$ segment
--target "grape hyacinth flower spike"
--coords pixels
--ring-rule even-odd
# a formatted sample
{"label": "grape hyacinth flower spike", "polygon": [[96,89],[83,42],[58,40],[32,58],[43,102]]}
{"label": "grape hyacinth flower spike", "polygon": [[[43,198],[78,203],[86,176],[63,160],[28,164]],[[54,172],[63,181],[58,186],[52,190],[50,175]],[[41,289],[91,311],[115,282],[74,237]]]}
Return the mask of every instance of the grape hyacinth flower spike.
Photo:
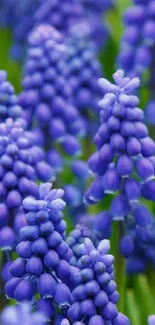
{"label": "grape hyacinth flower spike", "polygon": [[146,105],[145,116],[146,120],[149,125],[155,125],[154,115],[155,99],[154,93],[155,83],[155,62],[154,58],[155,54],[155,40],[154,36],[155,20],[155,4],[153,0],[143,1],[138,1],[132,0],[132,6],[125,11],[123,19],[125,28],[121,41],[120,51],[117,62],[117,66],[123,69],[130,76],[139,76],[141,79],[141,86],[147,87],[148,95],[148,101]]}
{"label": "grape hyacinth flower spike", "polygon": [[97,50],[95,45],[93,41],[92,42],[90,27],[87,21],[83,21],[70,27],[66,40],[66,44],[68,49],[68,56],[67,60],[68,68],[68,77],[69,83],[73,93],[73,97],[74,105],[80,110],[81,114],[86,115],[89,123],[90,116],[89,109],[91,109],[95,118],[97,112],[99,115],[99,109],[98,102],[101,97],[101,92],[99,87],[97,81],[102,75],[102,69],[99,61],[97,57]]}
{"label": "grape hyacinth flower spike", "polygon": [[97,47],[100,50],[104,45],[108,38],[109,34],[109,29],[105,21],[105,15],[109,9],[111,9],[113,4],[111,0],[100,1],[86,0],[82,0],[82,3],[84,11],[84,17],[87,22],[90,26],[91,37],[94,43]]}
{"label": "grape hyacinth flower spike", "polygon": [[136,76],[143,77],[145,71],[149,70],[149,74],[154,73],[154,68],[152,65],[153,61],[154,49],[154,28],[155,24],[154,13],[154,1],[150,0],[146,1],[138,1],[132,0],[132,6],[127,9],[124,14],[123,20],[125,25],[125,30],[121,40],[121,47],[120,52],[118,58],[118,66],[122,68],[127,73],[131,76]]}
{"label": "grape hyacinth flower spike", "polygon": [[15,248],[16,238],[16,233],[18,237],[18,231],[20,227],[20,223],[25,223],[24,218],[25,220],[24,214],[21,207],[22,201],[28,194],[34,197],[38,197],[38,188],[36,182],[38,180],[47,181],[53,178],[53,170],[44,160],[44,154],[41,148],[35,145],[35,138],[33,134],[25,130],[25,124],[22,118],[21,120],[14,121],[9,117],[4,123],[0,123],[0,196],[1,200],[0,207],[1,212],[0,219],[0,246],[2,250],[12,250]]}
{"label": "grape hyacinth flower spike", "polygon": [[[80,245],[84,242],[85,238],[91,238],[91,230],[87,227],[81,224],[77,224],[74,230],[70,232],[70,233],[67,238],[66,241],[71,249],[73,253],[73,256],[71,257],[70,264],[74,266],[77,266],[77,262],[82,255],[82,252],[80,252],[79,245]],[[90,216],[89,217],[90,219]]]}
{"label": "grape hyacinth flower spike", "polygon": [[68,68],[66,62],[66,58],[67,54],[62,35],[52,27],[48,25],[41,25],[34,29],[29,36],[28,49],[28,54],[24,69],[23,84],[23,90],[19,97],[19,102],[24,110],[30,125],[36,124],[35,125],[41,133],[44,140],[44,146],[49,156],[51,148],[53,151],[55,143],[60,144],[64,151],[70,156],[77,156],[80,152],[80,145],[78,137],[83,136],[84,132],[83,121],[77,109],[73,106],[72,93],[71,89],[66,82]]}
{"label": "grape hyacinth flower spike", "polygon": [[83,15],[83,8],[81,4],[81,1],[73,0],[63,0],[65,1],[58,0],[54,1],[46,0],[41,3],[38,9],[35,14],[35,22],[37,25],[40,24],[45,24],[47,23],[52,26],[56,29],[61,32],[65,35],[67,34],[70,24],[73,24],[80,19]]}
{"label": "grape hyacinth flower spike", "polygon": [[71,22],[79,18],[83,13],[83,9],[79,1],[73,0],[64,0],[63,2],[60,0],[53,1],[48,0],[44,1],[40,0],[27,0],[23,2],[19,0],[10,1],[6,0],[1,0],[2,4],[0,2],[0,12],[1,24],[3,21],[5,25],[11,29],[12,41],[11,46],[9,50],[10,54],[13,59],[18,61],[23,59],[26,51],[27,41],[29,35],[32,29],[36,26],[47,23],[63,33],[66,33]]}
{"label": "grape hyacinth flower spike", "polygon": [[[104,97],[99,103],[101,108],[100,119],[100,128],[95,136],[94,141],[97,147],[97,151],[90,158],[88,162],[90,169],[96,178],[85,194],[85,200],[87,204],[93,204],[98,202],[107,195],[118,193],[112,201],[110,209],[111,221],[116,220],[123,224],[123,231],[124,235],[128,234],[129,227],[133,224],[136,231],[136,235],[142,242],[146,240],[144,233],[147,235],[147,241],[152,236],[146,224],[152,229],[153,225],[152,218],[147,209],[140,201],[141,197],[151,201],[155,201],[155,166],[154,162],[155,144],[148,134],[148,130],[143,121],[143,111],[137,106],[139,102],[138,97],[134,95],[135,90],[140,84],[139,78],[132,78],[124,77],[124,72],[119,70],[113,75],[115,83],[114,85],[105,79],[100,79],[99,83],[102,88],[104,93]],[[122,240],[121,248],[124,255],[129,256],[133,251],[134,245],[132,236],[124,236]],[[107,216],[103,213],[103,221],[106,224],[105,218]],[[106,223],[109,231],[110,224]],[[143,236],[139,234],[143,232]]]}
{"label": "grape hyacinth flower spike", "polygon": [[7,1],[9,0],[2,0],[3,4],[3,12],[0,8],[1,16],[2,14],[2,19],[5,19],[5,24],[7,28],[10,28],[10,30],[12,38],[12,42],[9,48],[9,54],[13,60],[17,61],[21,61],[24,57],[27,43],[27,39],[30,31],[33,27],[35,23],[34,15],[38,7],[40,6],[41,0],[34,1],[30,0],[29,0],[22,2],[19,0]]}
{"label": "grape hyacinth flower spike", "polygon": [[[109,254],[110,245],[108,240],[101,241],[97,249],[93,245],[90,239],[86,238],[84,241],[84,244],[79,245],[79,250],[83,252],[83,254],[79,260],[77,264],[79,269],[73,274],[76,286],[72,293],[73,297],[73,302],[71,306],[68,311],[68,316],[70,320],[72,320],[71,324],[99,325],[103,325],[107,322],[112,322],[112,324],[117,325],[123,324],[124,325],[129,325],[130,323],[127,317],[122,314],[118,312],[116,305],[119,298],[118,292],[116,291],[117,287],[113,277],[113,273],[114,269],[113,267],[114,257]],[[63,320],[64,324],[68,325],[67,321]]]}
{"label": "grape hyacinth flower spike", "polygon": [[25,198],[23,202],[23,207],[27,212],[26,217],[27,225],[20,230],[20,241],[16,249],[19,256],[12,264],[10,268],[10,271],[13,277],[6,283],[5,290],[7,297],[15,299],[18,303],[27,300],[31,301],[33,297],[37,293],[39,293],[41,299],[45,299],[45,304],[40,302],[38,307],[41,306],[40,310],[45,307],[43,306],[50,303],[53,311],[55,304],[61,311],[65,311],[71,303],[71,293],[66,283],[71,274],[69,262],[72,255],[72,253],[65,241],[66,235],[66,223],[62,218],[63,214],[62,212],[65,206],[65,203],[62,198],[63,194],[63,190],[59,189],[51,189],[51,183],[46,183],[39,186],[39,195],[37,199],[30,197]]}

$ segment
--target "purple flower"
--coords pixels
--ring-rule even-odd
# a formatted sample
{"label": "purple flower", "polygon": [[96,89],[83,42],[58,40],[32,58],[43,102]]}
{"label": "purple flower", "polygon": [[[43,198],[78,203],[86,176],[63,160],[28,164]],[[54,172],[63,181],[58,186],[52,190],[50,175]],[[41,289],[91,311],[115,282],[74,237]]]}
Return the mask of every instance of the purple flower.
{"label": "purple flower", "polygon": [[51,212],[57,211],[56,212],[63,210],[65,206],[65,202],[61,199],[64,194],[64,191],[60,189],[59,190],[51,189],[52,185],[51,183],[47,183],[45,184],[41,184],[39,188],[39,199],[27,198],[24,199],[23,204],[24,209],[32,212],[33,211],[38,212],[41,210],[51,210]]}
{"label": "purple flower", "polygon": [[125,71],[135,75],[141,75],[147,70],[151,68],[151,64],[153,56],[154,37],[153,30],[155,24],[153,15],[154,9],[154,5],[153,1],[149,1],[136,3],[137,2],[133,1],[133,6],[129,7],[125,12],[124,17],[125,31],[121,41],[121,50],[118,58],[118,62],[119,66],[125,70]]}
{"label": "purple flower", "polygon": [[83,249],[81,252],[79,246],[84,242],[85,238],[91,238],[91,230],[85,226],[80,224],[77,224],[74,230],[71,232],[70,233],[66,240],[66,241],[71,249],[73,253],[73,256],[71,257],[70,264],[76,266],[77,266],[77,262],[80,257],[81,257],[83,253]]}
{"label": "purple flower", "polygon": [[[73,324],[79,323],[80,325],[84,317],[84,324],[89,325],[99,324],[103,325],[105,320],[114,321],[115,318],[121,317],[117,310],[116,304],[119,298],[119,296],[116,290],[116,284],[113,279],[113,266],[114,258],[112,255],[108,254],[110,249],[109,241],[105,240],[101,241],[97,249],[93,245],[90,239],[87,238],[84,240],[84,244],[79,245],[78,250],[82,251],[82,255],[77,263],[79,270],[75,271],[73,275],[76,286],[72,293],[73,297],[73,302],[71,306],[68,311],[68,317],[72,320]],[[123,324],[129,324],[129,320],[124,316],[125,322],[124,320]]]}
{"label": "purple flower", "polygon": [[89,115],[88,109],[91,108],[94,113],[99,111],[98,101],[101,98],[100,89],[96,81],[102,76],[102,71],[101,66],[97,57],[97,52],[96,47],[92,41],[91,34],[91,28],[86,20],[72,26],[69,31],[66,39],[66,43],[68,50],[68,56],[67,60],[68,68],[68,78],[73,94],[74,105],[81,111],[81,115],[87,112],[88,117]]}
{"label": "purple flower", "polygon": [[17,96],[15,95],[15,91],[12,85],[7,80],[7,74],[4,70],[0,70],[0,122],[2,122],[6,120],[6,119],[10,117],[14,120],[22,116],[22,108],[18,105],[17,100]]}
{"label": "purple flower", "polygon": [[121,40],[121,47],[120,52],[118,56],[118,66],[123,69],[130,76],[137,76],[141,77],[141,85],[148,87],[149,100],[146,106],[146,110],[145,112],[147,123],[151,125],[154,124],[154,116],[153,105],[155,97],[154,98],[155,75],[155,64],[154,60],[155,46],[155,39],[154,35],[155,21],[155,5],[153,0],[149,0],[147,1],[132,1],[133,5],[127,9],[124,15],[124,19],[125,29],[123,36]]}
{"label": "purple flower", "polygon": [[[72,252],[65,240],[66,236],[66,222],[62,219],[63,215],[62,211],[65,207],[65,203],[62,198],[64,192],[60,189],[51,189],[51,184],[49,183],[39,185],[39,191],[37,199],[30,197],[24,199],[23,204],[23,208],[28,211],[25,217],[28,224],[20,230],[20,241],[16,249],[19,256],[12,264],[10,268],[10,272],[13,277],[8,281],[5,287],[5,291],[8,298],[13,298],[20,302],[27,300],[31,301],[33,297],[37,293],[39,293],[41,299],[46,299],[44,303],[40,302],[38,308],[43,311],[47,309],[47,315],[50,317],[54,317],[56,311],[55,306],[65,313],[68,308],[71,304],[71,293],[69,288],[66,284],[70,278],[71,274],[71,269],[68,262],[71,258]],[[49,316],[49,303],[55,311]]]}
{"label": "purple flower", "polygon": [[36,184],[36,180],[48,181],[52,178],[53,174],[52,168],[48,164],[44,162],[44,154],[41,148],[37,147],[35,144],[35,139],[33,134],[25,130],[25,124],[23,120],[14,121],[10,118],[4,123],[0,123],[0,140],[1,144],[0,155],[0,194],[1,202],[0,206],[1,210],[0,225],[0,247],[4,250],[8,249],[10,250],[14,249],[16,242],[16,238],[15,234],[17,234],[21,226],[24,225],[24,215],[21,208],[22,201],[28,194],[34,198],[38,197],[38,188]]}
{"label": "purple flower", "polygon": [[40,24],[49,22],[48,23],[50,24],[58,30],[59,30],[64,33],[66,33],[70,24],[79,19],[83,13],[82,7],[80,3],[80,1],[73,0],[73,1],[69,0],[65,0],[63,3],[58,0],[54,2],[52,2],[49,0],[46,1],[41,3],[38,9],[35,13],[35,23]]}
{"label": "purple flower", "polygon": [[[110,229],[112,220],[116,220],[124,224],[124,237],[121,244],[121,252],[126,256],[133,253],[134,248],[133,241],[130,237],[130,232],[129,225],[132,217],[134,221],[134,228],[139,227],[136,231],[136,237],[141,243],[143,238],[139,235],[143,229],[144,234],[148,237],[147,231],[145,230],[144,221],[150,224],[153,230],[152,218],[149,214],[148,210],[140,202],[140,198],[143,197],[151,201],[155,201],[155,182],[154,165],[152,159],[155,152],[155,144],[148,134],[148,130],[143,121],[143,113],[141,109],[137,107],[139,100],[134,94],[135,89],[139,86],[140,82],[138,78],[125,78],[123,70],[118,70],[113,76],[115,83],[114,85],[105,79],[100,79],[99,82],[104,94],[103,98],[99,103],[101,108],[100,117],[100,126],[94,140],[97,147],[97,152],[92,155],[88,162],[89,167],[96,178],[85,194],[85,203],[92,204],[99,201],[108,194],[113,194],[119,193],[112,199],[109,218],[106,218],[106,213],[103,213],[103,222],[100,220],[101,225],[105,225],[105,233],[111,235]],[[129,245],[124,245],[125,240],[130,241]],[[142,211],[138,216],[137,209]],[[102,220],[102,214],[99,219]]]}
{"label": "purple flower", "polygon": [[82,0],[82,3],[84,11],[86,18],[87,24],[89,23],[90,26],[91,36],[94,42],[97,46],[98,48],[102,48],[104,44],[107,39],[109,32],[108,27],[105,22],[104,20],[104,16],[107,11],[107,10],[111,9],[113,4],[111,0],[101,1],[103,0],[92,1],[94,0]]}
{"label": "purple flower", "polygon": [[[37,129],[39,128],[44,140],[44,146],[47,151],[52,149],[53,151],[55,143],[60,144],[64,151],[70,156],[75,156],[79,154],[81,149],[78,137],[84,135],[83,121],[79,114],[78,110],[73,106],[72,94],[72,90],[68,83],[66,83],[67,71],[66,59],[67,53],[63,42],[63,38],[59,32],[49,25],[42,25],[33,30],[29,37],[29,45],[28,54],[24,69],[23,84],[23,90],[19,97],[19,102],[22,106],[29,121],[29,125],[34,124]],[[52,151],[50,151],[50,162],[52,162]]]}
{"label": "purple flower", "polygon": [[67,32],[68,25],[70,24],[71,20],[75,21],[74,20],[80,17],[83,11],[79,1],[73,0],[65,0],[63,3],[59,0],[52,2],[48,0],[43,2],[40,0],[37,1],[33,0],[27,0],[21,3],[20,0],[9,1],[7,0],[3,0],[4,4],[0,5],[3,7],[0,7],[1,21],[5,21],[3,23],[11,28],[13,43],[10,49],[11,56],[16,60],[23,58],[27,42],[28,36],[30,32],[35,25],[47,23],[64,33]]}

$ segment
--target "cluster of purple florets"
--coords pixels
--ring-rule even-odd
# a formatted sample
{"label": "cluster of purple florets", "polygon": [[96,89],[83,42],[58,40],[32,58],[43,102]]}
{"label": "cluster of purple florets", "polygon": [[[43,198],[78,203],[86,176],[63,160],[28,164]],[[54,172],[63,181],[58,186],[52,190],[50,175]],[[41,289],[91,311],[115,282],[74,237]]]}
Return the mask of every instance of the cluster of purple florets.
{"label": "cluster of purple florets", "polygon": [[146,119],[149,124],[155,124],[154,113],[155,99],[154,95],[155,79],[155,62],[154,58],[155,54],[155,39],[154,35],[155,21],[155,0],[142,1],[138,1],[133,0],[133,5],[127,9],[124,15],[124,19],[125,29],[123,36],[121,40],[121,47],[120,52],[118,58],[118,66],[120,67],[131,76],[137,76],[141,77],[143,81],[141,86],[147,84],[149,92],[149,101],[146,107]]}
{"label": "cluster of purple florets", "polygon": [[48,23],[57,29],[63,32],[66,32],[68,27],[71,22],[78,18],[82,15],[82,8],[80,3],[75,0],[65,0],[61,4],[59,0],[55,1],[29,0],[22,2],[18,0],[11,1],[3,0],[1,11],[2,21],[3,25],[11,28],[12,35],[13,39],[13,43],[11,49],[11,54],[14,59],[18,60],[22,58],[24,54],[28,36],[30,32],[34,27],[36,25],[44,23]]}
{"label": "cluster of purple florets", "polygon": [[[47,318],[52,318],[55,324],[59,324],[65,315],[74,322],[83,316],[78,316],[74,316],[74,308],[77,315],[76,306],[79,306],[78,292],[79,292],[81,304],[83,308],[92,307],[92,296],[99,294],[101,298],[102,307],[108,304],[108,297],[106,300],[106,293],[102,294],[102,290],[94,293],[87,292],[88,297],[84,299],[81,289],[85,287],[89,290],[93,290],[92,284],[97,288],[99,287],[93,278],[93,269],[96,270],[94,276],[101,278],[102,274],[106,282],[103,287],[108,290],[108,284],[110,280],[110,291],[108,291],[110,301],[110,305],[104,308],[110,316],[99,315],[95,315],[94,310],[90,311],[86,318],[86,323],[92,324],[96,321],[100,321],[106,317],[116,318],[115,320],[116,324],[120,324],[120,317],[123,317],[123,321],[127,321],[125,316],[118,314],[115,306],[111,311],[111,305],[116,303],[119,297],[117,292],[114,293],[116,286],[113,280],[113,255],[106,255],[110,247],[107,241],[101,242],[97,251],[87,237],[91,235],[90,231],[84,226],[79,226],[70,234],[70,238],[65,243],[66,233],[66,224],[62,219],[62,211],[65,205],[62,199],[64,192],[61,190],[51,190],[51,183],[40,184],[38,199],[30,197],[23,200],[23,209],[29,211],[25,216],[27,225],[21,229],[19,235],[20,241],[16,249],[19,256],[12,264],[10,268],[10,272],[8,281],[5,287],[5,292],[8,298],[16,299],[19,302],[30,300],[30,302],[38,291],[40,297],[36,304],[36,309],[45,313]],[[72,263],[72,256],[74,253],[77,258],[77,263]],[[72,245],[75,239],[78,240],[76,247]],[[61,315],[57,314],[55,309],[56,305]],[[96,301],[100,297],[96,297]],[[100,308],[96,305],[96,309]],[[102,288],[101,280],[100,284]],[[112,284],[114,288],[113,292]]]}
{"label": "cluster of purple florets", "polygon": [[91,239],[95,246],[96,247],[98,246],[101,240],[105,239],[110,238],[111,234],[112,225],[112,221],[111,214],[106,211],[104,211],[95,216],[92,214],[81,214],[77,221],[79,222],[76,226],[70,233],[66,240],[66,241],[71,249],[73,254],[71,257],[70,262],[71,265],[76,266],[78,261],[82,256],[84,251],[80,249],[79,246],[84,243],[85,239],[87,238]]}
{"label": "cluster of purple florets", "polygon": [[91,0],[81,0],[82,5],[84,10],[84,15],[85,13],[83,20],[85,17],[88,24],[89,22],[89,25],[91,36],[94,42],[98,48],[102,48],[106,40],[109,33],[108,27],[103,18],[107,11],[112,8],[113,4],[113,0],[104,0],[106,1],[99,0],[95,1]]}
{"label": "cluster of purple florets", "polygon": [[[23,107],[25,116],[30,127],[35,127],[34,131],[38,139],[38,143],[42,143],[47,151],[47,159],[54,169],[55,173],[62,171],[63,164],[67,164],[60,153],[59,146],[70,156],[76,156],[81,153],[81,148],[79,139],[85,135],[87,124],[90,128],[89,120],[79,112],[77,103],[76,92],[79,98],[81,93],[86,93],[87,100],[92,107],[97,104],[97,98],[94,100],[94,105],[91,100],[96,87],[97,74],[93,83],[95,88],[91,88],[90,82],[77,84],[75,94],[72,82],[75,78],[74,71],[69,69],[73,67],[72,60],[69,64],[69,49],[74,51],[74,45],[72,49],[66,40],[66,45],[62,35],[52,27],[48,25],[43,25],[36,28],[31,34],[29,38],[29,48],[27,60],[25,65],[23,83],[23,90],[19,97],[19,104]],[[81,185],[78,189],[78,184],[64,185],[65,193],[65,199],[67,204],[77,207],[82,204]],[[81,179],[80,186],[87,177],[88,171],[85,162],[80,161],[77,169],[82,176],[78,176]],[[82,73],[86,75],[87,81],[91,79],[87,72],[91,71],[94,60],[86,56],[85,69]],[[77,62],[79,53],[74,53],[74,62]],[[87,108],[87,103],[81,98],[83,105]],[[86,54],[86,52],[86,42],[83,49]],[[80,81],[80,72],[78,66],[79,79]],[[99,70],[99,65],[96,60],[96,64]],[[66,78],[70,81],[66,84]],[[77,46],[80,46],[77,39]],[[82,61],[80,56],[79,61]],[[58,145],[56,150],[55,145]],[[91,53],[89,48],[88,52]]]}
{"label": "cluster of purple florets", "polygon": [[73,321],[75,325],[77,320],[81,324],[97,325],[96,324],[102,325],[106,322],[110,321],[114,324],[129,324],[129,320],[123,315],[118,313],[117,309],[116,304],[119,298],[119,294],[116,290],[116,284],[113,279],[113,267],[114,257],[108,253],[110,248],[109,241],[105,240],[101,241],[97,249],[93,245],[90,239],[87,238],[79,247],[83,254],[77,263],[79,270],[74,273],[74,281],[76,282],[76,286],[72,293],[73,297],[73,302],[71,307],[69,308],[68,313],[69,318]]}
{"label": "cluster of purple florets", "polygon": [[[46,314],[47,318],[53,319],[54,324],[60,324],[60,321],[65,322],[69,319],[69,324],[76,324],[76,321],[81,321],[81,324],[86,324],[93,325],[97,322],[102,325],[106,321],[112,321],[114,325],[125,324],[129,324],[128,319],[117,311],[116,304],[119,298],[114,280],[114,266],[113,268],[114,257],[108,253],[110,248],[109,240],[102,240],[96,250],[90,239],[85,236],[90,236],[90,231],[84,227],[77,226],[76,230],[71,233],[69,241],[65,243],[66,233],[66,224],[62,219],[62,214],[65,204],[62,198],[63,194],[63,190],[51,190],[51,183],[40,184],[38,199],[30,197],[23,200],[23,208],[28,211],[26,218],[27,225],[20,230],[20,241],[16,249],[19,256],[12,264],[10,268],[10,278],[5,287],[5,292],[8,298],[16,299],[19,303],[27,300],[31,301],[35,294],[39,293],[40,297],[36,304],[36,309],[41,312]],[[71,262],[73,253],[78,258],[76,263]],[[75,238],[79,241],[76,247],[72,245]],[[86,238],[80,240],[79,234]],[[60,313],[56,313],[56,305]],[[69,249],[68,242],[73,250]],[[62,319],[66,317],[66,321]]]}
{"label": "cluster of purple florets", "polygon": [[136,2],[138,1],[133,0],[133,6],[128,8],[124,15],[125,31],[122,38],[121,43],[121,50],[118,59],[118,63],[124,70],[132,75],[137,75],[141,76],[146,69],[150,69],[153,58],[153,48],[155,39],[154,38],[154,29],[155,21],[154,17],[155,13],[155,4],[154,0],[142,1]]}
{"label": "cluster of purple florets", "polygon": [[[106,11],[113,9],[112,18],[118,15],[117,4],[109,0],[3,0],[0,4],[0,17],[1,25],[11,28],[12,40],[11,53],[13,58],[22,59],[23,64],[22,89],[18,96],[3,70],[0,71],[0,260],[0,305],[12,304],[11,300],[17,305],[4,308],[0,315],[0,324],[5,325],[55,325],[130,325],[129,319],[134,303],[138,304],[139,292],[153,296],[155,259],[155,222],[152,209],[147,208],[155,201],[155,143],[149,135],[148,129],[144,122],[144,112],[138,107],[140,100],[138,93],[141,78],[143,87],[146,81],[150,95],[148,107],[153,124],[152,112],[155,101],[154,95],[155,79],[155,43],[154,31],[155,23],[155,0],[133,0],[133,6],[126,11],[124,18],[126,29],[121,41],[121,50],[116,64],[124,70],[118,70],[113,74],[114,84],[103,77],[103,72],[98,56],[103,45],[115,52],[115,39],[111,38],[109,44],[105,44],[109,31],[105,19]],[[151,312],[151,307],[142,299],[142,307],[145,319]],[[148,319],[149,325],[155,325],[155,316],[151,315]],[[138,273],[138,281],[131,278]],[[93,149],[92,136],[97,149]],[[139,275],[146,272],[147,277]],[[139,319],[138,311],[135,319]]]}
{"label": "cluster of purple florets", "polygon": [[[139,101],[137,97],[133,94],[135,89],[139,86],[139,78],[124,78],[123,70],[119,70],[113,76],[116,84],[112,84],[104,79],[100,79],[99,83],[103,90],[104,96],[100,102],[101,110],[100,116],[101,124],[94,140],[98,150],[90,158],[88,163],[92,173],[96,175],[96,179],[86,193],[85,200],[89,205],[98,202],[108,194],[115,194],[117,190],[119,192],[114,198],[111,203],[109,220],[116,220],[122,222],[123,226],[123,236],[120,244],[121,251],[125,257],[129,257],[133,253],[135,240],[138,238],[138,242],[145,246],[153,240],[154,232],[153,220],[147,208],[140,202],[140,198],[143,197],[148,200],[154,201],[155,197],[155,174],[154,163],[155,143],[148,135],[148,131],[143,121],[143,113],[141,109],[137,107]],[[110,231],[110,223],[106,222],[106,214],[103,214],[102,220],[107,227],[107,231]]]}
{"label": "cluster of purple florets", "polygon": [[139,205],[135,210],[135,221],[130,219],[127,225],[128,235],[123,237],[122,238],[120,244],[120,249],[123,255],[127,258],[126,269],[128,274],[138,274],[146,272],[147,265],[151,263],[154,269],[155,261],[154,251],[155,239],[154,241],[155,235],[155,225],[153,217],[145,206]]}
{"label": "cluster of purple florets", "polygon": [[15,119],[21,117],[22,113],[22,109],[18,103],[17,97],[14,90],[13,86],[7,80],[7,74],[5,71],[1,70],[0,71],[0,122],[6,121],[4,120],[9,117],[10,117],[13,119]]}
{"label": "cluster of purple florets", "polygon": [[75,0],[71,1],[72,0],[67,0],[63,1],[63,4],[60,0],[52,1],[48,0],[43,2],[42,2],[35,14],[35,22],[40,24],[49,22],[48,23],[50,24],[58,30],[64,33],[66,33],[70,25],[80,19],[80,18],[83,14],[83,9],[81,5],[80,1]]}
{"label": "cluster of purple florets", "polygon": [[60,143],[66,153],[72,156],[79,154],[80,150],[80,145],[77,137],[83,133],[83,122],[77,110],[72,103],[72,94],[69,86],[67,85],[65,80],[67,71],[66,60],[66,51],[61,36],[58,31],[48,25],[38,26],[32,33],[29,38],[29,42],[30,46],[27,61],[25,65],[23,83],[23,87],[24,89],[20,96],[19,101],[27,115],[30,124],[32,123],[36,124],[40,131],[43,138],[43,142],[47,150],[52,148],[52,143]]}
{"label": "cluster of purple florets", "polygon": [[[71,303],[71,294],[69,289],[66,284],[71,273],[70,266],[68,262],[73,254],[65,241],[66,222],[62,218],[62,211],[65,207],[65,203],[62,199],[63,194],[63,190],[59,190],[51,189],[51,183],[40,184],[38,199],[27,197],[23,202],[23,209],[29,212],[25,215],[27,225],[21,228],[19,235],[20,241],[16,248],[16,250],[19,256],[12,264],[10,268],[11,278],[6,285],[5,290],[7,297],[14,299],[19,302],[26,301],[31,301],[37,292],[42,299],[52,299],[46,303],[50,303],[53,310],[53,304],[56,304],[60,309],[65,310]],[[41,308],[42,303],[38,302],[37,306]]]}
{"label": "cluster of purple florets", "polygon": [[66,241],[71,249],[73,253],[73,256],[71,256],[70,263],[72,265],[77,266],[77,263],[79,259],[82,255],[82,253],[79,248],[79,244],[80,245],[85,242],[83,241],[87,238],[91,238],[91,230],[87,227],[85,225],[77,224],[75,228],[69,235],[66,240]]}
{"label": "cluster of purple florets", "polygon": [[107,0],[104,4],[102,1],[98,1],[94,5],[93,1],[68,0],[64,0],[63,3],[59,0],[48,0],[44,1],[40,0],[27,0],[23,2],[19,0],[10,1],[6,0],[2,0],[2,2],[0,5],[0,11],[1,25],[7,27],[11,29],[13,39],[13,43],[10,50],[13,59],[18,60],[22,58],[24,54],[26,47],[28,36],[30,32],[34,27],[36,25],[48,23],[55,28],[65,34],[67,34],[70,25],[75,23],[80,20],[87,20],[90,25],[92,36],[95,42],[101,46],[107,37],[107,31],[106,24],[103,23],[102,16],[105,12],[111,8],[112,4],[111,0]]}
{"label": "cluster of purple florets", "polygon": [[35,145],[35,139],[33,134],[25,130],[25,125],[22,119],[14,122],[10,117],[4,122],[0,124],[0,140],[1,144],[0,161],[0,195],[1,201],[0,208],[1,206],[0,225],[0,247],[3,249],[13,249],[16,243],[15,236],[13,229],[16,231],[20,226],[20,217],[24,217],[20,212],[20,210],[23,198],[30,195],[37,197],[38,193],[38,189],[36,183],[37,179],[44,181],[49,180],[53,175],[52,168],[44,160],[44,153],[41,148]]}
{"label": "cluster of purple florets", "polygon": [[68,76],[70,84],[73,94],[74,105],[84,114],[87,109],[88,120],[90,119],[88,111],[90,109],[99,113],[98,102],[101,96],[99,87],[97,81],[102,75],[102,71],[101,66],[96,56],[97,51],[95,46],[91,39],[90,26],[86,23],[79,23],[70,28],[66,42],[68,49],[67,51],[68,55],[67,61],[68,69]]}

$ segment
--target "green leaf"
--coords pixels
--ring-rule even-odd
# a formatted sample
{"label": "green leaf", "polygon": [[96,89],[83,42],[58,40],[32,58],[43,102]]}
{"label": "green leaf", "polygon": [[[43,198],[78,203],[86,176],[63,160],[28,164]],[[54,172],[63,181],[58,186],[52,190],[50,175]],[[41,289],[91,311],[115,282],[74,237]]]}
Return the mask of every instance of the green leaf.
{"label": "green leaf", "polygon": [[0,62],[0,70],[6,70],[6,71],[8,74],[8,80],[12,83],[18,93],[21,89],[21,84],[20,80],[21,74],[21,65],[17,62],[13,61],[9,55],[9,49],[12,42],[11,37],[11,32],[7,29],[0,29],[0,43],[2,46],[1,45]]}
{"label": "green leaf", "polygon": [[140,312],[139,306],[138,306],[135,298],[134,293],[132,290],[128,290],[126,296],[126,302],[127,316],[128,316],[130,320],[132,325],[139,325],[143,323],[142,312]]}

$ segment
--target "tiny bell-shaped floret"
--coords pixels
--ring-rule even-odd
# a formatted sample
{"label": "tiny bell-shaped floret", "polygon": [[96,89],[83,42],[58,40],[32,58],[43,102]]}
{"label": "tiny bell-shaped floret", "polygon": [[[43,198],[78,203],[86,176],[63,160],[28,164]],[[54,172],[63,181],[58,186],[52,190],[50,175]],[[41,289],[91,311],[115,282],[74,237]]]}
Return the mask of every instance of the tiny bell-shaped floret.
{"label": "tiny bell-shaped floret", "polygon": [[54,298],[56,303],[59,307],[61,309],[67,309],[71,304],[71,294],[69,289],[65,284],[61,283],[60,283],[58,284],[57,285],[57,286]]}
{"label": "tiny bell-shaped floret", "polygon": [[13,231],[10,227],[6,226],[0,229],[0,248],[3,250],[10,250],[10,251],[14,249],[16,242],[16,237]]}
{"label": "tiny bell-shaped floret", "polygon": [[10,299],[14,299],[14,293],[16,288],[19,283],[20,283],[21,279],[13,277],[14,278],[12,278],[6,283],[5,288],[5,292],[6,296]]}
{"label": "tiny bell-shaped floret", "polygon": [[96,324],[100,325],[104,325],[104,321],[102,317],[99,315],[95,315],[93,316],[92,316],[88,324],[89,325],[96,325]]}
{"label": "tiny bell-shaped floret", "polygon": [[41,298],[37,301],[36,306],[36,310],[40,312],[42,312],[47,315],[48,319],[50,320],[51,318],[54,314],[54,310],[53,306],[52,301],[50,298],[46,298],[46,299]]}
{"label": "tiny bell-shaped floret", "polygon": [[120,249],[121,253],[124,257],[128,257],[131,256],[132,252],[133,254],[134,247],[133,238],[131,236],[127,235],[126,235],[122,237],[120,241]]}
{"label": "tiny bell-shaped floret", "polygon": [[39,278],[38,283],[38,291],[42,298],[47,298],[54,297],[56,290],[57,285],[56,281],[52,275],[48,274],[44,274],[46,273],[42,274]]}
{"label": "tiny bell-shaped floret", "polygon": [[15,277],[21,278],[25,273],[25,268],[26,264],[24,259],[20,257],[16,259],[12,264],[10,268],[10,270],[11,274]]}
{"label": "tiny bell-shaped floret", "polygon": [[91,204],[96,203],[101,200],[104,196],[104,189],[102,183],[99,182],[101,181],[98,178],[91,184],[90,188],[86,191],[84,199],[84,202],[88,204],[93,203]]}
{"label": "tiny bell-shaped floret", "polygon": [[116,325],[130,325],[130,321],[124,314],[120,313],[118,313],[117,317],[113,320],[113,324]]}
{"label": "tiny bell-shaped floret", "polygon": [[33,289],[32,283],[27,280],[21,280],[15,289],[14,294],[14,299],[19,302],[24,301],[30,301],[32,298],[34,294]]}

